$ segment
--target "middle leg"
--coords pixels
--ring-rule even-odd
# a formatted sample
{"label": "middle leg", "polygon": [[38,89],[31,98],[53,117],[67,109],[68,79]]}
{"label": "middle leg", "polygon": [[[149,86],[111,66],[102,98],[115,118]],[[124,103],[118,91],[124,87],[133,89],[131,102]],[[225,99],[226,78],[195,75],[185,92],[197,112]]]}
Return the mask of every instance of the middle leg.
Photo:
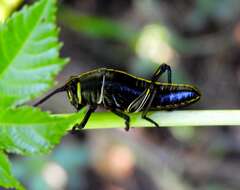
{"label": "middle leg", "polygon": [[125,130],[128,131],[129,131],[130,127],[130,117],[126,114],[121,111],[120,111],[116,109],[112,109],[111,112],[124,119],[125,121]]}

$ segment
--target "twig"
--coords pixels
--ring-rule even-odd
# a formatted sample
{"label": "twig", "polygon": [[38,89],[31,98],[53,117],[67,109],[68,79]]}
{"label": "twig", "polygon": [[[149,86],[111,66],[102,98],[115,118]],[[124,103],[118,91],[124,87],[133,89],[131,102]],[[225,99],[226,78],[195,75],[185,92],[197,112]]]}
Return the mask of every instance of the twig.
{"label": "twig", "polygon": [[[240,126],[240,110],[185,110],[183,111],[160,111],[151,112],[147,115],[153,119],[162,127],[173,127],[194,126],[220,126],[227,125],[236,126]],[[124,120],[110,112],[99,112],[93,114],[90,119],[85,128],[86,129],[92,129],[113,128],[125,128]],[[153,125],[147,121],[143,120],[141,117],[141,113],[136,113],[134,114],[130,114],[131,118],[131,122],[130,123],[131,127],[153,127]],[[78,113],[81,118],[79,120],[80,122],[85,114],[85,110]],[[68,116],[68,114],[58,114],[57,116]]]}

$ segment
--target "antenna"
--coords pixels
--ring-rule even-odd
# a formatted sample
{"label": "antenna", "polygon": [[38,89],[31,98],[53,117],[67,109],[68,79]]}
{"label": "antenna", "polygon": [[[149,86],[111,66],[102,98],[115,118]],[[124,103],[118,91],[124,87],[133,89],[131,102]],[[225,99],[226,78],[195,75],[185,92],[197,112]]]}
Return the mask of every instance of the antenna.
{"label": "antenna", "polygon": [[55,94],[59,93],[60,92],[66,91],[66,85],[63,86],[59,88],[58,88],[43,98],[34,104],[32,105],[35,107],[41,104],[47,100],[48,99]]}

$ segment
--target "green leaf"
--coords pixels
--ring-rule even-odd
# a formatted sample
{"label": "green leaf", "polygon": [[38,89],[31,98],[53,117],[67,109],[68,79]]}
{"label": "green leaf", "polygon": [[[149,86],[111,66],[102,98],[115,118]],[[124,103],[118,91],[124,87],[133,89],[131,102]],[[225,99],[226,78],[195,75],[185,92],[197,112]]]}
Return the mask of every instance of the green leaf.
{"label": "green leaf", "polygon": [[14,106],[25,102],[36,97],[53,85],[53,78],[60,70],[66,62],[66,60],[59,58],[59,52],[61,45],[58,41],[58,30],[55,24],[55,16],[56,8],[55,1],[51,0],[42,0],[29,7],[25,7],[20,12],[16,13],[4,24],[0,28],[0,107],[5,107]]}
{"label": "green leaf", "polygon": [[74,124],[79,123],[81,119],[80,114],[73,114],[58,116],[51,115],[45,112],[41,112],[39,108],[24,107],[20,107],[22,108],[14,109],[10,108],[0,112],[0,149],[4,149],[8,152],[19,153],[19,154],[30,155],[38,153],[46,153],[57,144],[60,140],[66,133],[68,129],[74,126]]}
{"label": "green leaf", "polygon": [[0,152],[0,186],[7,188],[13,188],[20,189],[18,190],[24,189],[17,180],[13,177],[11,173],[11,169],[9,161],[7,157],[4,153]]}
{"label": "green leaf", "polygon": [[[0,151],[10,152],[26,155],[40,154],[48,152],[52,147],[58,143],[62,137],[75,123],[80,122],[79,114],[75,114],[64,116],[54,116],[48,113],[41,112],[40,109],[25,107],[13,108],[17,105],[25,102],[36,97],[53,85],[53,78],[65,64],[67,60],[59,58],[59,52],[61,45],[58,41],[58,30],[55,23],[56,5],[55,0],[42,0],[29,7],[25,6],[20,12],[16,13],[0,27]],[[9,162],[5,154],[0,152],[0,186],[7,188],[11,188],[24,189],[12,175]]]}

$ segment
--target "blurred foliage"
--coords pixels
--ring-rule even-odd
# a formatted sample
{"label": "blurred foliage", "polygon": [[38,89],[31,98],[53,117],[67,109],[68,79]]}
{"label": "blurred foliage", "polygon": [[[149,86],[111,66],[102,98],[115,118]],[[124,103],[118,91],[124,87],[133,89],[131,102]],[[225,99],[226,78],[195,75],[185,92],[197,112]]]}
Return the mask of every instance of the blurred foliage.
{"label": "blurred foliage", "polygon": [[[66,187],[73,189],[80,189],[84,188],[84,181],[83,174],[79,173],[79,168],[86,168],[89,163],[89,150],[84,146],[71,143],[67,145],[62,145],[55,149],[51,155],[41,156],[35,156],[27,158],[16,159],[12,160],[13,162],[13,172],[23,183],[27,185],[27,189],[41,190],[42,189],[51,189],[58,188],[54,186],[59,186],[59,188]],[[62,169],[63,172],[66,172],[67,176],[61,175],[61,170],[59,171],[55,166],[55,170],[50,168],[54,165]],[[54,177],[58,184],[54,184],[48,180]],[[76,181],[81,182],[76,184]]]}
{"label": "blurred foliage", "polygon": [[171,128],[171,131],[172,133],[175,137],[177,139],[184,142],[184,141],[188,141],[192,139],[193,138],[196,131],[195,130],[193,127],[185,127],[179,128],[175,127],[177,128]]}
{"label": "blurred foliage", "polygon": [[80,14],[76,11],[74,9],[62,7],[59,16],[60,21],[64,24],[64,26],[68,27],[73,30],[95,38],[112,39],[124,42],[124,43],[131,44],[133,43],[136,37],[136,33],[132,30],[127,28],[127,26],[125,26],[110,19],[102,17],[92,16]]}
{"label": "blurred foliage", "polygon": [[19,6],[23,1],[24,0],[10,0],[12,1],[6,0],[0,0],[0,23],[5,21],[6,18],[11,14],[13,10]]}
{"label": "blurred foliage", "polygon": [[189,17],[190,21],[191,21],[191,25],[200,26],[204,24],[207,20],[210,17],[220,23],[223,22],[223,23],[226,22],[230,21],[237,16],[239,9],[238,4],[239,6],[239,4],[238,0],[210,0],[212,1],[204,0],[197,0],[196,3],[195,9],[193,11],[191,17]]}
{"label": "blurred foliage", "polygon": [[0,171],[0,178],[1,178],[0,182],[0,186],[3,187],[10,188],[14,187],[18,189],[23,189],[23,188],[17,180],[13,177],[10,164],[7,157],[4,153],[0,152],[0,166],[1,164]]}

